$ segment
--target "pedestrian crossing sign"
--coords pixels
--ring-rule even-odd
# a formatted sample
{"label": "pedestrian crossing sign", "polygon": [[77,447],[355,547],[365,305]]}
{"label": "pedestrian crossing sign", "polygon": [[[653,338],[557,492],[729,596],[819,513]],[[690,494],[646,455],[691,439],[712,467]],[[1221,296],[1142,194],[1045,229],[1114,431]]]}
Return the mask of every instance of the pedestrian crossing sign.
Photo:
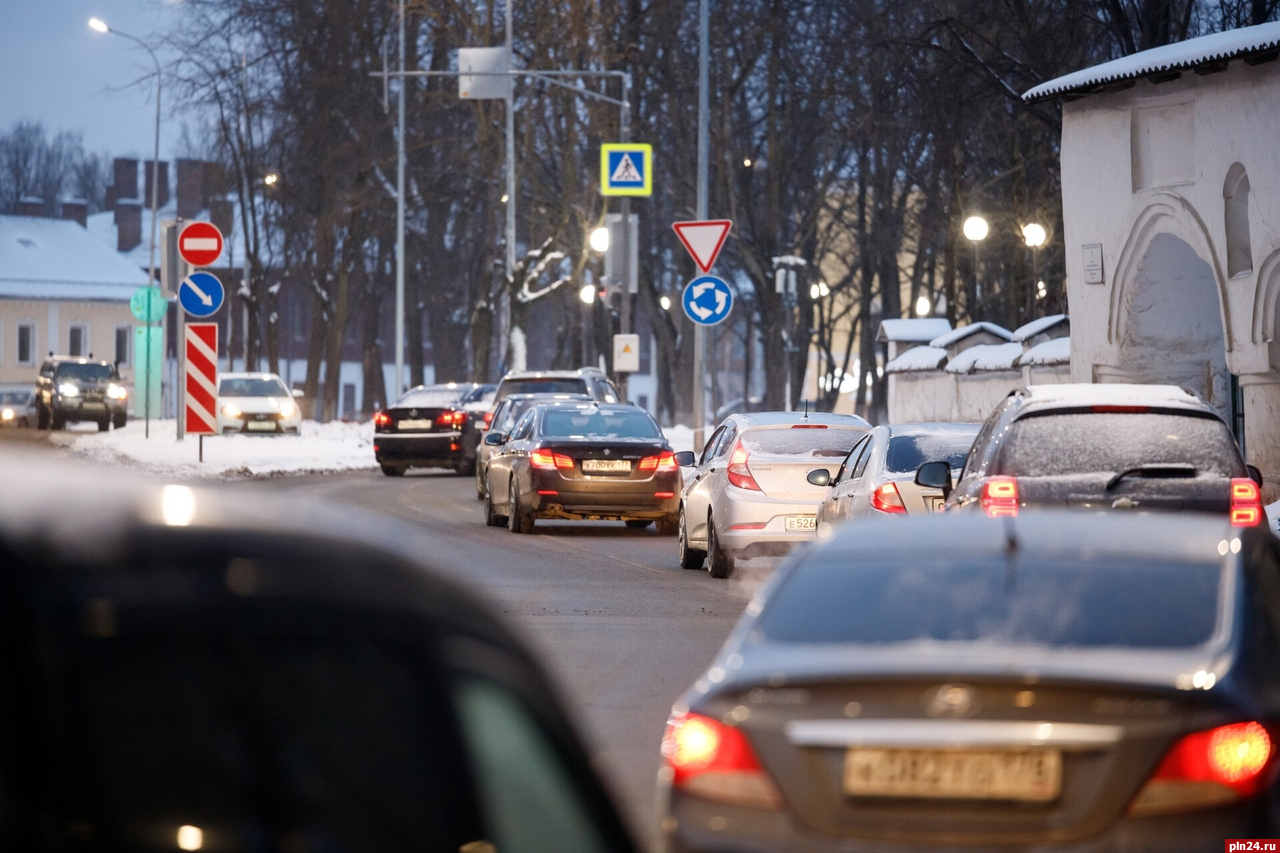
{"label": "pedestrian crossing sign", "polygon": [[652,196],[652,145],[642,143],[627,143],[623,144],[605,144],[601,146],[601,194],[607,196]]}

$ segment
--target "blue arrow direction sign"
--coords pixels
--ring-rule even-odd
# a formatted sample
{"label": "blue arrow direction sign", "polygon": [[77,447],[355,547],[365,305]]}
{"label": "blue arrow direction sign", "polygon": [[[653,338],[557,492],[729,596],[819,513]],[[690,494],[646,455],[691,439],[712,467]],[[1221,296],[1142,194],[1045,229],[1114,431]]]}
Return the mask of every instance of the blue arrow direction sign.
{"label": "blue arrow direction sign", "polygon": [[207,272],[199,271],[191,274],[180,283],[178,295],[181,305],[188,314],[195,317],[208,317],[219,310],[224,300],[224,287],[217,277]]}
{"label": "blue arrow direction sign", "polygon": [[709,326],[717,324],[727,318],[731,310],[733,302],[733,294],[727,283],[716,276],[705,275],[697,278],[688,283],[682,294],[682,303],[685,314],[694,322],[700,325]]}

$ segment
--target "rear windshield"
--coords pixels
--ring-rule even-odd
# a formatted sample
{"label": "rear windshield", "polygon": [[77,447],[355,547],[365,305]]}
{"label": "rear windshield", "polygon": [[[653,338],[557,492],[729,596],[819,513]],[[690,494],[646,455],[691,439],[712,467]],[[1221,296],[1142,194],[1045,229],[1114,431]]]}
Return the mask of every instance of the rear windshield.
{"label": "rear windshield", "polygon": [[533,378],[508,380],[503,382],[501,388],[503,396],[519,393],[588,393],[588,388],[585,379],[577,378]]}
{"label": "rear windshield", "polygon": [[461,389],[437,388],[425,388],[408,392],[395,404],[395,408],[406,408],[410,407],[425,408],[443,408],[453,406],[460,401]]}
{"label": "rear windshield", "polygon": [[101,381],[113,379],[116,373],[111,365],[96,363],[82,363],[69,362],[62,364],[57,367],[56,373],[59,378],[86,381]]}
{"label": "rear windshield", "polygon": [[654,420],[646,412],[616,412],[564,411],[548,410],[543,418],[542,435],[550,437],[646,438],[661,438],[661,432]]}
{"label": "rear windshield", "polygon": [[866,429],[837,427],[785,427],[753,428],[742,433],[741,441],[745,449],[751,452],[769,455],[796,456],[808,458],[844,458],[858,440],[866,433]]}
{"label": "rear windshield", "polygon": [[28,391],[10,391],[6,392],[0,392],[0,402],[11,404],[26,404],[31,398],[34,392]]}
{"label": "rear windshield", "polygon": [[970,560],[962,557],[933,559],[910,558],[889,562],[862,561],[851,567],[847,554],[837,550],[812,556],[783,583],[763,612],[757,629],[770,640],[781,642],[884,644],[919,641],[970,642],[1085,647],[1174,648],[1201,646],[1213,636],[1224,569],[1218,565],[1175,561],[1084,561],[1025,560],[1011,568],[1002,560]]}
{"label": "rear windshield", "polygon": [[892,473],[912,473],[927,461],[946,461],[952,469],[960,468],[977,432],[976,428],[972,433],[952,433],[909,435],[899,435],[891,437],[887,449],[886,469]]}
{"label": "rear windshield", "polygon": [[1215,473],[1224,476],[1245,476],[1245,469],[1235,442],[1226,425],[1216,418],[1160,413],[1083,412],[1024,417],[1013,422],[1002,444],[996,464],[996,473],[1023,476],[1049,476],[1093,472],[1115,473],[1144,464],[1159,463],[1180,463],[1195,466],[1198,474]]}
{"label": "rear windshield", "polygon": [[218,395],[225,397],[289,397],[290,393],[279,379],[271,378],[251,377],[247,378],[225,378],[220,381]]}

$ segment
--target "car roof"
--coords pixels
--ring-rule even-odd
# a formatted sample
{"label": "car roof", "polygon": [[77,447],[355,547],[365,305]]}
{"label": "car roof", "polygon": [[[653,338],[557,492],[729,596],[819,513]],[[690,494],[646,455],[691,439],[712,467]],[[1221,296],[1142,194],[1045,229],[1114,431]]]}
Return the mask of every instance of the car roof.
{"label": "car roof", "polygon": [[217,375],[219,379],[230,378],[267,378],[272,377],[280,379],[279,375],[271,372],[221,372]]}
{"label": "car roof", "polygon": [[725,421],[732,421],[747,429],[758,427],[783,426],[806,423],[834,426],[850,426],[871,429],[870,423],[857,415],[816,412],[775,412],[737,413],[727,416]]}
{"label": "car roof", "polygon": [[91,364],[112,364],[107,359],[103,359],[81,356],[57,355],[50,355],[45,358],[45,362]]}
{"label": "car roof", "polygon": [[891,436],[910,435],[921,435],[945,433],[967,434],[974,435],[980,430],[982,424],[963,422],[922,422],[918,423],[904,423],[883,425]]}
{"label": "car roof", "polygon": [[502,381],[513,379],[538,378],[577,378],[589,375],[605,376],[604,372],[598,368],[590,367],[560,370],[532,371],[510,371],[502,376]]}
{"label": "car roof", "polygon": [[1214,412],[1212,408],[1199,397],[1178,386],[1164,385],[1117,383],[1069,383],[1057,385],[1030,385],[1014,393],[1020,401],[1020,410],[1024,412],[1083,406],[1146,406],[1204,412]]}

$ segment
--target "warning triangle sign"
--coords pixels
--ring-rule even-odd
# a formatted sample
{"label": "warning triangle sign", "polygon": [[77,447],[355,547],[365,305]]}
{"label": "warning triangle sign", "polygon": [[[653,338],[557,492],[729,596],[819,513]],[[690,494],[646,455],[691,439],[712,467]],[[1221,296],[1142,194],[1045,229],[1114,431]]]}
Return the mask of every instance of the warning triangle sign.
{"label": "warning triangle sign", "polygon": [[732,225],[732,220],[709,220],[705,221],[687,221],[673,223],[673,229],[703,274],[709,272],[723,246]]}
{"label": "warning triangle sign", "polygon": [[635,165],[630,153],[624,153],[611,177],[611,183],[632,183],[643,182],[643,177]]}

